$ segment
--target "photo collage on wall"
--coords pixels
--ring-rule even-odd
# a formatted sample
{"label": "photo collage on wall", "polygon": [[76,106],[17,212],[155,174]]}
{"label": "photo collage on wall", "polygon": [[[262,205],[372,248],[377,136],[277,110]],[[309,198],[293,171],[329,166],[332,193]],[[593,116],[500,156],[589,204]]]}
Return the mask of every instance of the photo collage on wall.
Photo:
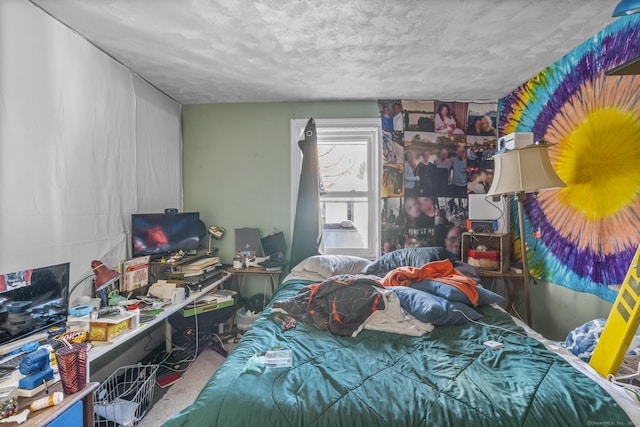
{"label": "photo collage on wall", "polygon": [[383,133],[382,150],[383,168],[382,175],[381,240],[383,254],[400,248],[419,247],[445,247],[459,255],[461,235],[465,228],[468,215],[468,193],[483,194],[487,192],[493,180],[493,161],[489,159],[495,154],[497,139],[497,104],[466,103],[432,100],[410,100],[393,99],[378,101]]}

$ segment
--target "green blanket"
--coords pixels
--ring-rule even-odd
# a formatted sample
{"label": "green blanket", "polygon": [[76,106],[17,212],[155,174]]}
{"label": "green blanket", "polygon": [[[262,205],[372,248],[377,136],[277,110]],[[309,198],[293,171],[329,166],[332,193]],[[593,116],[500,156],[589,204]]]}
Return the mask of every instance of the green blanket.
{"label": "green blanket", "polygon": [[[612,398],[595,382],[573,368],[559,356],[548,351],[537,340],[471,323],[458,326],[439,327],[420,338],[365,330],[355,338],[335,336],[299,322],[296,329],[284,331],[270,318],[268,308],[238,344],[192,405],[174,416],[164,426],[420,426],[535,426],[632,425],[627,416]],[[240,373],[249,356],[277,345],[292,349],[293,368],[266,369],[263,374]],[[484,322],[524,333],[503,311],[483,306]],[[274,300],[290,297],[310,282],[288,281],[278,291]],[[489,339],[504,342],[504,349],[493,350],[481,344]]]}

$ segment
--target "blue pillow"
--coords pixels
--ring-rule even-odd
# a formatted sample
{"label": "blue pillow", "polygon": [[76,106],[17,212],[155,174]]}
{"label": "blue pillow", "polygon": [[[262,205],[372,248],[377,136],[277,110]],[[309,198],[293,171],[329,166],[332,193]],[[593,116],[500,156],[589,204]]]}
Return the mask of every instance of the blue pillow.
{"label": "blue pillow", "polygon": [[462,303],[452,302],[440,297],[415,289],[399,286],[401,287],[388,287],[398,296],[402,308],[417,319],[424,322],[436,325],[455,325],[468,322],[468,318],[474,320],[478,320],[484,317],[482,315],[470,307]]}
{"label": "blue pillow", "polygon": [[[473,305],[467,296],[461,291],[455,287],[435,280],[425,280],[423,281],[413,283],[410,287],[422,291],[444,298],[452,302],[462,303],[468,305]],[[495,303],[502,303],[506,300],[500,295],[481,287],[476,287],[479,295],[478,305],[487,305]]]}
{"label": "blue pillow", "polygon": [[396,250],[383,255],[369,265],[366,269],[364,273],[370,275],[375,275],[383,278],[388,272],[402,266],[420,267],[430,262],[448,259],[452,262],[456,261],[456,256],[443,247],[422,247],[418,248],[409,248]]}

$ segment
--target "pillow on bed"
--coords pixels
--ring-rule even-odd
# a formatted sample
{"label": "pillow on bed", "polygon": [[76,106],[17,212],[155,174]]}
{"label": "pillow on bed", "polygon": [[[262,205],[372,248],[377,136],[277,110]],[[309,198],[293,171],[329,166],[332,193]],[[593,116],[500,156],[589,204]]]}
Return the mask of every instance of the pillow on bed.
{"label": "pillow on bed", "polygon": [[423,247],[419,248],[409,248],[396,250],[388,253],[380,257],[369,265],[364,273],[384,277],[388,272],[402,266],[420,267],[429,262],[438,261],[448,259],[453,263],[456,259],[455,254],[442,247]]}
{"label": "pillow on bed", "polygon": [[[443,298],[413,288],[399,286],[401,287],[389,287],[399,298],[401,307],[415,318],[426,323],[432,323],[435,325],[455,325],[468,322],[467,317],[473,320],[478,320],[484,317],[482,315],[470,307],[462,303],[449,301]],[[462,312],[455,311],[453,310],[458,310]]]}
{"label": "pillow on bed", "polygon": [[325,279],[332,276],[348,274],[348,275],[357,274],[361,274],[370,263],[367,259],[354,256],[340,255],[317,255],[305,259],[292,269],[292,273],[306,273],[317,274]]}
{"label": "pillow on bed", "polygon": [[[457,302],[472,306],[472,304],[468,297],[461,291],[455,287],[435,280],[424,280],[422,281],[414,283],[409,287],[422,291],[444,298],[452,302]],[[502,296],[479,286],[476,287],[479,295],[478,305],[487,305],[495,303],[502,303],[506,300]]]}

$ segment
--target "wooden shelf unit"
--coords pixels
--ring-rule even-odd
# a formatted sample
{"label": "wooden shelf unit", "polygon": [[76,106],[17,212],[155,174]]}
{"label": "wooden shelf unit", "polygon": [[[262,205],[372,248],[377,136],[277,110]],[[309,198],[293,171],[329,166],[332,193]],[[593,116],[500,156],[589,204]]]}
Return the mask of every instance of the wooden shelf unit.
{"label": "wooden shelf unit", "polygon": [[511,234],[507,233],[478,233],[464,232],[462,235],[461,249],[462,261],[468,263],[468,250],[475,249],[479,246],[482,245],[486,246],[489,251],[500,251],[500,257],[499,268],[494,270],[479,268],[481,270],[494,271],[503,273],[509,271],[511,258]]}

